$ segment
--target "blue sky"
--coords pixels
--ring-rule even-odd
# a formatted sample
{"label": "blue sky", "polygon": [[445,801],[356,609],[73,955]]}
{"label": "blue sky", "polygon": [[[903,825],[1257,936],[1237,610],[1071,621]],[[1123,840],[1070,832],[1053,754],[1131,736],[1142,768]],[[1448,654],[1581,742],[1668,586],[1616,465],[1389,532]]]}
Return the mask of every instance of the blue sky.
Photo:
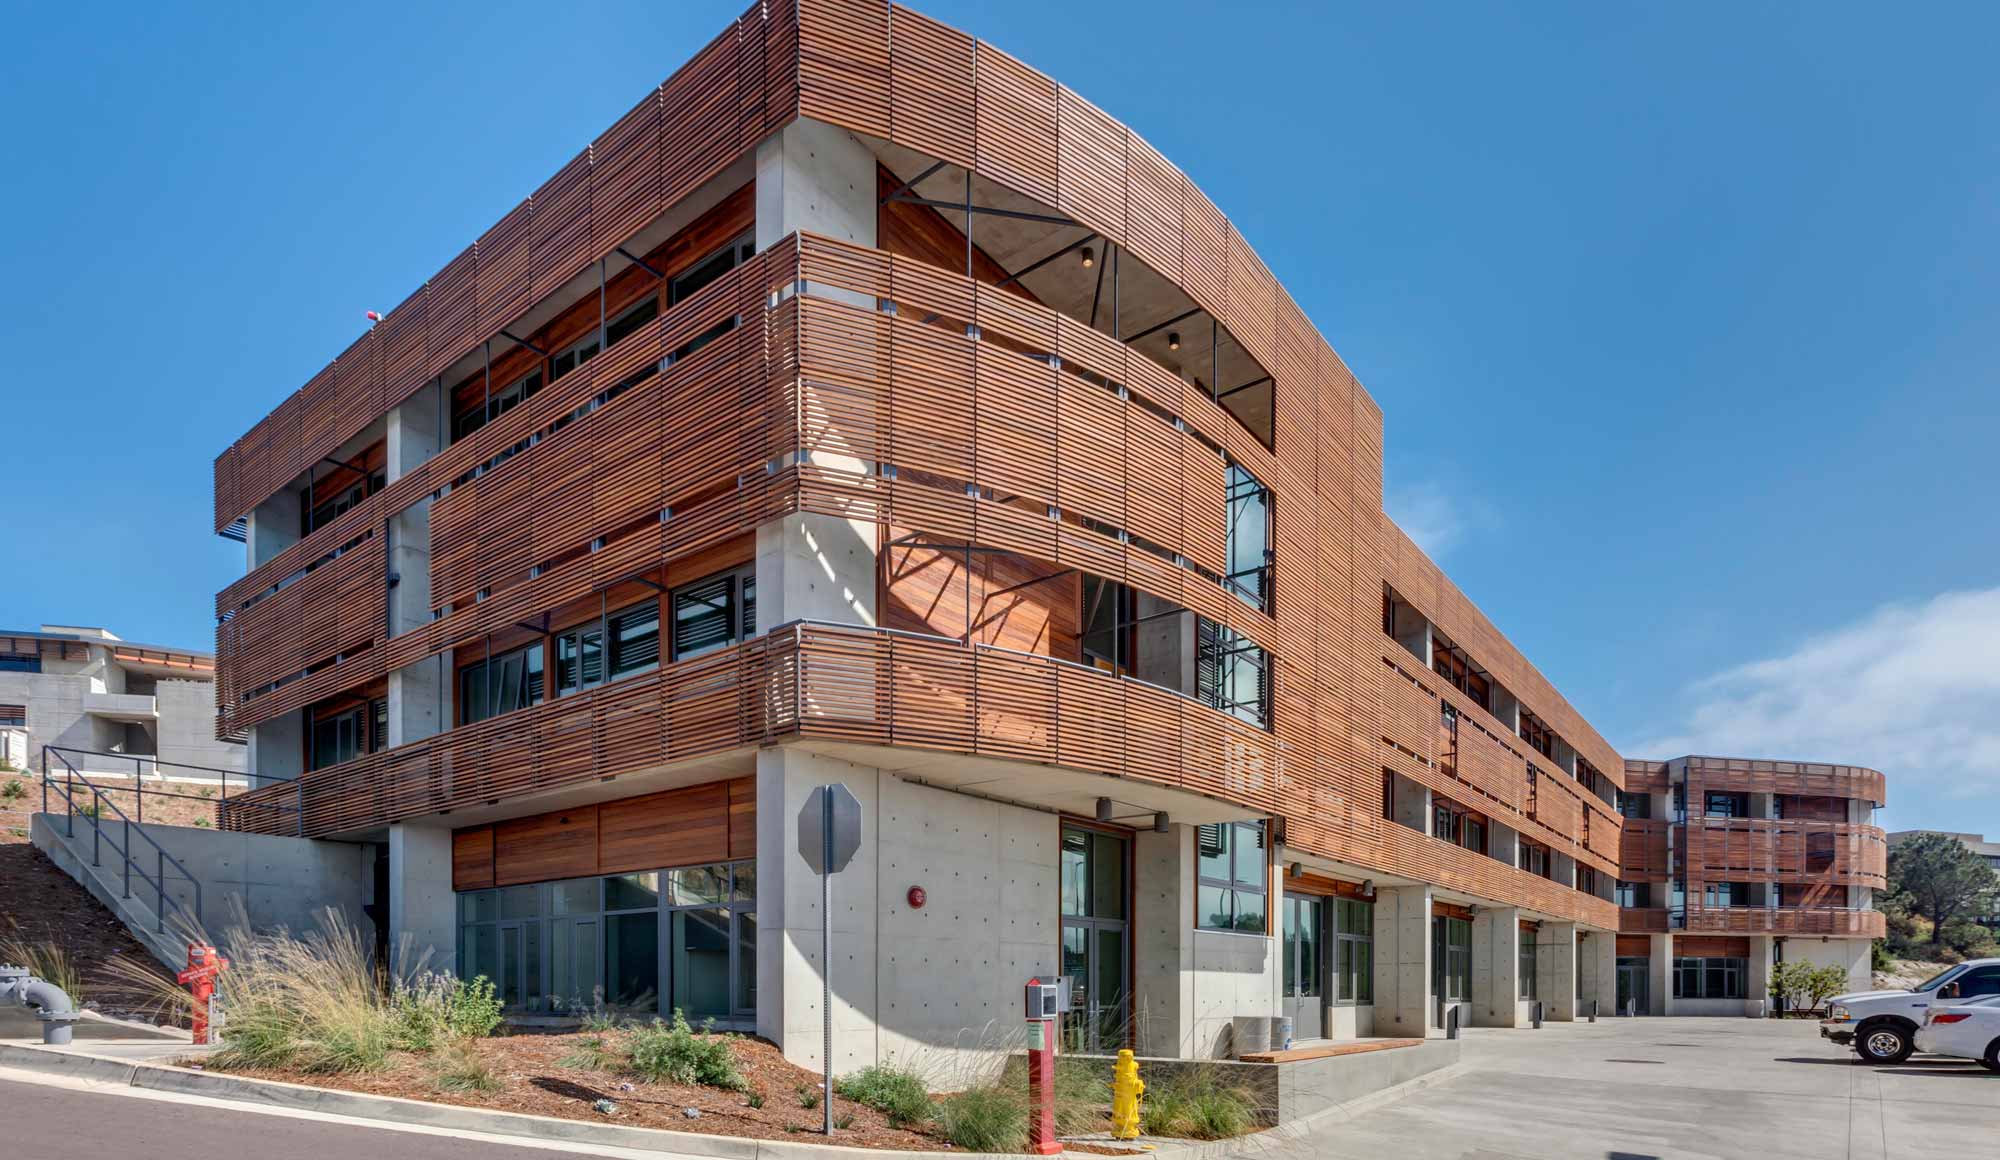
{"label": "blue sky", "polygon": [[[2000,83],[1990,61],[2000,10],[1973,4],[1898,12],[1863,5],[1240,5],[933,1],[919,8],[988,39],[1070,84],[1153,141],[1229,213],[1386,409],[1388,505],[1502,628],[1625,753],[1738,752],[1872,763],[1891,774],[1890,824],[2000,832],[2000,459],[1991,450],[2000,404]],[[137,7],[117,15],[75,4],[17,10],[0,104],[16,110],[0,247],[0,336],[17,355],[6,394],[8,490],[0,626],[101,622],[132,639],[205,646],[214,591],[241,573],[241,547],[209,534],[211,458],[360,333],[363,310],[394,305],[736,15],[740,3]]]}

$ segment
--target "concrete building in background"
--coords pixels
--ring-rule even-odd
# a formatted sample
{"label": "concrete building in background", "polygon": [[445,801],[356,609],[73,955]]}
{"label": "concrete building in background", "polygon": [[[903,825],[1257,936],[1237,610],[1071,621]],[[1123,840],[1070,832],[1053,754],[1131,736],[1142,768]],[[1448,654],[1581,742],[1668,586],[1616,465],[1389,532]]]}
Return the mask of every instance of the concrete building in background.
{"label": "concrete building in background", "polygon": [[[1928,830],[1908,830],[1888,833],[1887,841],[1891,850],[1903,842],[1922,834],[1935,834],[1954,839],[1983,860],[2000,875],[2000,842],[1989,841],[1981,834]],[[1972,920],[1991,929],[2000,930],[2000,897],[1996,897],[1988,913],[1972,916]]]}
{"label": "concrete building in background", "polygon": [[[243,745],[216,738],[214,663],[212,654],[179,648],[132,643],[98,627],[43,625],[36,631],[0,630],[0,754],[18,768],[38,770],[43,745],[78,751],[69,758],[78,768],[131,776],[135,767],[127,756],[238,773],[246,766]],[[153,760],[138,762],[145,776],[157,773]],[[199,776],[198,771],[182,770],[174,775]]]}
{"label": "concrete building in background", "polygon": [[1886,918],[1875,906],[1875,892],[1885,889],[1888,842],[1872,816],[1886,801],[1884,776],[1875,770],[1840,765],[1690,756],[1667,761],[1629,760],[1619,802],[1624,821],[1618,900],[1623,908],[1617,941],[1616,990],[1619,1009],[1655,1014],[1740,1014],[1768,1003],[1772,964],[1800,959],[1845,968],[1855,991],[1869,988],[1872,943],[1886,934]]}
{"label": "concrete building in background", "polygon": [[[247,574],[217,596],[221,734],[242,733],[275,802],[301,801],[305,833],[374,850],[373,913],[462,973],[493,976],[510,1009],[542,1013],[598,1002],[757,1030],[802,1064],[820,1057],[821,931],[831,922],[837,1066],[951,1051],[1016,1022],[1024,980],[1060,971],[1073,981],[1068,1045],[1200,1058],[1242,1048],[1233,1028],[1289,1016],[1299,1039],[1440,1034],[1447,1020],[1508,1027],[1613,1000],[1623,759],[1382,511],[1383,413],[1224,216],[1173,164],[1079,95],[991,46],[885,2],[802,0],[755,7],[216,459],[216,530],[246,542]],[[811,789],[836,780],[861,799],[867,838],[824,911],[794,834]]]}

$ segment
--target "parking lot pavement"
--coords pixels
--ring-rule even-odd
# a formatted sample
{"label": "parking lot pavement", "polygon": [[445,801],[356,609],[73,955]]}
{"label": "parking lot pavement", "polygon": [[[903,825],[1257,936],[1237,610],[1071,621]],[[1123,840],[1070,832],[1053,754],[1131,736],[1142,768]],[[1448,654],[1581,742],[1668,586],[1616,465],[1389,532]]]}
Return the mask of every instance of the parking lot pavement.
{"label": "parking lot pavement", "polygon": [[1414,1160],[1503,1160],[1507,1158],[1617,1160],[1909,1160],[2000,1155],[2000,1077],[1970,1063],[1922,1056],[1896,1068],[1868,1068],[1855,1063],[1851,1052],[1820,1039],[1814,1022],[1706,1018],[1644,1018],[1547,1025],[1540,1031],[1473,1029],[1466,1033],[1463,1074],[1274,1150],[1289,1160],[1374,1160],[1385,1155]]}

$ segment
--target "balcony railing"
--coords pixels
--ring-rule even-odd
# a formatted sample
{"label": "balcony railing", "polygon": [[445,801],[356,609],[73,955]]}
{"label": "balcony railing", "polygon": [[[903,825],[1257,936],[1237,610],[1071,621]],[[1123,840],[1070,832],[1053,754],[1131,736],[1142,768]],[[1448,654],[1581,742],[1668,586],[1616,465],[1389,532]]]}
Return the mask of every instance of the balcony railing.
{"label": "balcony railing", "polygon": [[387,823],[796,737],[929,749],[1063,766],[1168,785],[1278,813],[1287,746],[1271,734],[1167,689],[1050,657],[890,630],[797,621],[731,648],[309,773],[300,785],[306,835],[362,832]]}
{"label": "balcony railing", "polygon": [[1732,907],[1680,911],[1667,908],[1634,908],[1621,910],[1619,929],[1627,933],[1666,933],[1816,935],[1868,938],[1881,938],[1886,934],[1886,918],[1881,912],[1863,908],[1802,908]]}

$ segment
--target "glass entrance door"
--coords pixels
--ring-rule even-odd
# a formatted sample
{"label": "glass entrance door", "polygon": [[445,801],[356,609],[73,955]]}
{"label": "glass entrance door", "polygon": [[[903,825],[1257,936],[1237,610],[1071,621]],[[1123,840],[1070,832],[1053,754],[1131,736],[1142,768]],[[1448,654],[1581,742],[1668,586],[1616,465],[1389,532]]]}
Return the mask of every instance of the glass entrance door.
{"label": "glass entrance door", "polygon": [[1642,957],[1618,957],[1616,964],[1616,983],[1617,1013],[1623,1016],[1630,1008],[1638,1015],[1649,1015],[1649,961]]}
{"label": "glass entrance door", "polygon": [[1301,1040],[1323,1038],[1325,1034],[1324,1014],[1326,999],[1325,920],[1327,905],[1322,897],[1287,892],[1283,901],[1283,1013],[1292,1018],[1294,1039]]}
{"label": "glass entrance door", "polygon": [[1062,1021],[1064,1051],[1092,1053],[1115,1051],[1127,1045],[1129,1018],[1129,929],[1127,905],[1127,841],[1115,834],[1067,826],[1062,829],[1061,872],[1062,971],[1071,985],[1071,1004]]}

